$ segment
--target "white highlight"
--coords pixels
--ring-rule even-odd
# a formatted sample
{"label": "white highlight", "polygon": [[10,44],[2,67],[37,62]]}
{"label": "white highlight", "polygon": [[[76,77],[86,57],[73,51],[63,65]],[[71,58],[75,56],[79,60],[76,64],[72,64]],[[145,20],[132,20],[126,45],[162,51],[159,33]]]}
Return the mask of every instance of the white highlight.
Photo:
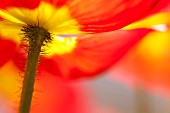
{"label": "white highlight", "polygon": [[168,28],[166,24],[158,24],[160,25],[156,25],[152,27],[152,29],[163,32],[167,31]]}

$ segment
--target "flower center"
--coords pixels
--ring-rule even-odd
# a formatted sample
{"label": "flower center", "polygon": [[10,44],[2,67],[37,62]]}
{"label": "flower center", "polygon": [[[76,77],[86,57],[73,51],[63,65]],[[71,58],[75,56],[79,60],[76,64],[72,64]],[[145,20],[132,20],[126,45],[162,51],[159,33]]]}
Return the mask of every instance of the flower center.
{"label": "flower center", "polygon": [[[51,57],[56,54],[59,55],[70,53],[76,48],[77,44],[77,34],[85,34],[80,29],[81,26],[78,23],[70,14],[69,10],[67,6],[60,7],[56,7],[50,4],[43,1],[42,1],[38,7],[34,9],[23,8],[13,7],[9,7],[8,9],[4,10],[0,10],[0,15],[3,19],[4,20],[0,20],[0,34],[5,38],[9,38],[7,39],[13,40],[19,44],[20,42],[20,37],[22,36],[17,35],[21,33],[24,34],[24,39],[30,39],[31,37],[31,40],[36,39],[37,41],[37,35],[41,35],[46,38],[44,42],[42,43],[51,42],[52,43],[48,43],[47,46],[42,46],[42,49],[46,51],[44,52],[49,54],[46,56]],[[1,28],[5,28],[6,29],[1,29]]]}
{"label": "flower center", "polygon": [[[44,46],[46,44],[44,43],[51,42],[52,38],[51,35],[45,28],[34,25],[25,25],[27,26],[23,26],[21,29],[21,30],[23,33],[25,39],[24,40],[32,41],[37,40],[44,40],[43,43]],[[43,39],[38,39],[38,37],[43,37]]]}

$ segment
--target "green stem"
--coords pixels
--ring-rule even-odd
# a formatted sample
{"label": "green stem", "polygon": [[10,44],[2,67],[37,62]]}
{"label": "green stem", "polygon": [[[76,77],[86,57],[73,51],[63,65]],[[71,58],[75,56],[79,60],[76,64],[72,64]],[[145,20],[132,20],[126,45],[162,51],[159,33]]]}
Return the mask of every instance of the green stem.
{"label": "green stem", "polygon": [[41,34],[37,34],[35,39],[34,37],[33,37],[29,39],[29,49],[28,56],[27,58],[24,78],[22,91],[21,96],[19,111],[19,113],[28,113],[30,112],[31,104],[34,88],[35,79],[38,65],[40,52],[41,48],[41,47],[43,44],[44,38]]}

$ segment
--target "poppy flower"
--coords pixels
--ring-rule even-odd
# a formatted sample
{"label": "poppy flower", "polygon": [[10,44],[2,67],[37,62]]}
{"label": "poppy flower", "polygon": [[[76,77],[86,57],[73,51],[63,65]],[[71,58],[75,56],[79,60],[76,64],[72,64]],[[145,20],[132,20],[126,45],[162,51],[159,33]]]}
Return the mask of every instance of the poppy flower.
{"label": "poppy flower", "polygon": [[[170,58],[170,48],[169,44],[170,40],[169,38],[170,34],[170,18],[169,7],[165,9],[164,10],[164,11],[157,14],[145,20],[139,22],[129,27],[135,27],[140,26],[147,27],[147,25],[151,26],[156,30],[151,32],[142,39],[124,58],[119,64],[120,65],[116,67],[120,72],[120,73],[116,75],[120,77],[118,77],[122,82],[122,80],[130,85],[134,88],[138,88],[140,86],[144,87],[146,89],[151,92],[156,94],[170,96],[170,92],[169,88],[170,84],[169,85],[170,78],[169,76],[170,72],[169,68],[170,66],[169,62]],[[114,78],[114,74],[112,74],[113,76],[113,80]],[[151,23],[150,22],[152,22],[152,26]]]}
{"label": "poppy flower", "polygon": [[20,40],[23,38],[23,32],[21,31],[24,27],[33,26],[39,27],[43,28],[52,34],[52,42],[46,46],[42,48],[46,54],[44,56],[40,65],[40,70],[45,70],[51,74],[71,79],[75,78],[84,77],[89,77],[103,71],[112,65],[118,60],[134,45],[146,34],[152,30],[148,29],[122,30],[117,30],[133,22],[143,18],[148,15],[152,14],[158,11],[164,7],[169,3],[169,0],[137,0],[133,1],[129,0],[111,0],[107,1],[101,0],[96,1],[92,0],[85,1],[79,0],[29,0],[25,1],[19,0],[2,0],[0,4],[0,39],[1,47],[0,51],[2,55],[0,65],[4,65],[9,59],[13,59],[13,60],[20,69],[24,68],[24,60],[26,56],[22,53],[25,53],[25,47],[20,47],[23,45]]}
{"label": "poppy flower", "polygon": [[147,1],[143,0],[138,0],[134,1],[128,0],[114,0],[107,1],[101,0],[97,1],[91,0],[86,1],[78,0],[62,0],[58,1],[52,0],[35,0],[37,1],[29,0],[25,1],[19,0],[2,0],[0,4],[0,41],[2,44],[1,51],[2,60],[1,67],[11,59],[22,71],[23,66],[17,64],[25,65],[24,60],[25,62],[27,47],[29,46],[24,46],[29,42],[25,42],[25,38],[29,35],[33,36],[32,32],[39,30],[46,35],[51,35],[50,39],[50,43],[44,44],[43,42],[42,52],[46,54],[41,58],[41,62],[40,67],[41,72],[46,71],[51,74],[62,77],[66,78],[71,79],[82,77],[90,77],[95,75],[103,71],[114,64],[117,61],[132,47],[143,37],[148,33],[152,31],[151,29],[117,30],[133,22],[143,18],[148,15],[152,14],[158,11],[164,7],[170,0],[151,0]]}

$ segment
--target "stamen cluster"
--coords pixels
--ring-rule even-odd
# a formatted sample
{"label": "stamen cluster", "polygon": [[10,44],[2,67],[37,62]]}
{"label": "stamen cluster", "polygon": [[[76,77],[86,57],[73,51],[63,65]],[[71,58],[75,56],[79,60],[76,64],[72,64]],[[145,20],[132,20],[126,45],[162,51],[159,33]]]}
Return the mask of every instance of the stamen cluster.
{"label": "stamen cluster", "polygon": [[50,33],[44,28],[39,26],[33,25],[29,25],[31,24],[24,26],[21,28],[22,34],[23,36],[24,34],[24,40],[26,40],[30,42],[38,42],[36,41],[41,42],[43,43],[41,43],[43,47],[46,43],[52,42],[51,41],[52,39],[51,34],[52,33]]}

